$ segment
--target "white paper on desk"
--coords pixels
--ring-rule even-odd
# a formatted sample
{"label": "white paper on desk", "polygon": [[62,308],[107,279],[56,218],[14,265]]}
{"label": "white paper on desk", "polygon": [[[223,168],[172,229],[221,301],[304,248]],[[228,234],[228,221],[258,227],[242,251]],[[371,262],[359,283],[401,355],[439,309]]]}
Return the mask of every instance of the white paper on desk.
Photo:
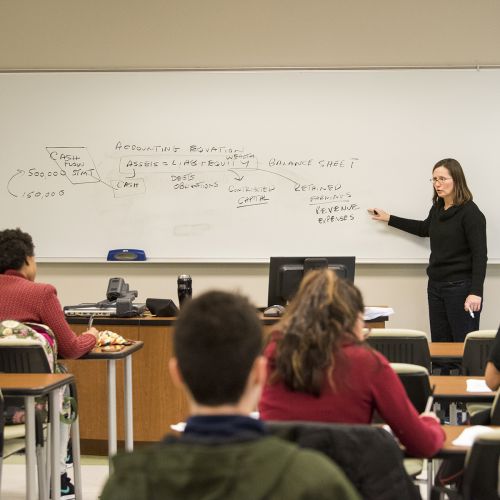
{"label": "white paper on desk", "polygon": [[480,392],[489,393],[493,392],[488,387],[484,379],[467,379],[466,382],[467,392]]}
{"label": "white paper on desk", "polygon": [[465,429],[452,443],[453,444],[459,446],[464,446],[471,447],[476,437],[493,431],[493,429],[486,426],[477,425],[475,426],[471,426]]}
{"label": "white paper on desk", "polygon": [[170,425],[170,428],[173,430],[177,432],[184,432],[186,425],[186,423],[184,422],[178,422],[178,423]]}
{"label": "white paper on desk", "polygon": [[386,307],[365,307],[364,314],[364,320],[371,320],[380,317],[389,316],[393,314],[394,314],[394,310],[392,308]]}

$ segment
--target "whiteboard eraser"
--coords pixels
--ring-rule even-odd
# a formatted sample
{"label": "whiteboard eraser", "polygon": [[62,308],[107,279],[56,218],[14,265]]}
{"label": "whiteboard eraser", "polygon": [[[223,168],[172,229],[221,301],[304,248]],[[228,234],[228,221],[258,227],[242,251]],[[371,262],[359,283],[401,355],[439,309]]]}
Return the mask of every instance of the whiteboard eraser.
{"label": "whiteboard eraser", "polygon": [[109,250],[107,258],[108,261],[146,261],[146,255],[144,250],[136,249],[115,249],[113,250]]}

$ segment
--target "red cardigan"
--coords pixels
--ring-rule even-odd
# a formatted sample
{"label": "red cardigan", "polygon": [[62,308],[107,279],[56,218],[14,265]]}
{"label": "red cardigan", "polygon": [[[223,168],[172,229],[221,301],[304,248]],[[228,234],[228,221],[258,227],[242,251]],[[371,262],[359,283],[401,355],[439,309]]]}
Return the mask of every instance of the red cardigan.
{"label": "red cardigan", "polygon": [[52,330],[56,338],[58,353],[61,357],[69,359],[77,358],[85,354],[93,348],[96,341],[94,335],[84,333],[78,337],[71,329],[66,320],[60,303],[57,297],[56,289],[51,284],[36,283],[26,279],[20,272],[9,270],[0,275],[0,320],[12,319],[22,322],[33,322],[45,324]]}
{"label": "red cardigan", "polygon": [[[309,421],[370,424],[375,410],[379,413],[405,447],[410,455],[418,457],[431,457],[441,448],[445,437],[439,423],[432,418],[420,416],[408,398],[403,385],[385,357],[364,345],[346,344],[336,356],[333,378],[336,387],[333,390],[326,377],[319,397],[289,390],[281,381],[266,384],[259,405],[260,417],[265,420]],[[275,366],[276,341],[274,339],[267,347],[264,353],[268,360],[268,379]]]}

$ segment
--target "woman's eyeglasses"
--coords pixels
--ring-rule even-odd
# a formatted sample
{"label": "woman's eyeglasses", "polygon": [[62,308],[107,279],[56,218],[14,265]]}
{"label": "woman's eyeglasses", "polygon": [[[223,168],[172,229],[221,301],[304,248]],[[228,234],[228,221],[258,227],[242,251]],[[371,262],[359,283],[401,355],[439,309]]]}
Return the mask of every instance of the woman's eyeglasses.
{"label": "woman's eyeglasses", "polygon": [[445,178],[447,177],[435,177],[428,180],[433,184],[439,183],[443,183],[449,180],[451,180],[451,177]]}

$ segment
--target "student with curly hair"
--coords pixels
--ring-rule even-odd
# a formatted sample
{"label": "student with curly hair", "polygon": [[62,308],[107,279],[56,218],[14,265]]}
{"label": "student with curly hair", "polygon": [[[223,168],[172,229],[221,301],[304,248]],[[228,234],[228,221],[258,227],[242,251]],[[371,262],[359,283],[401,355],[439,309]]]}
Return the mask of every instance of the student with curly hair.
{"label": "student with curly hair", "polygon": [[55,335],[58,353],[67,360],[81,357],[94,347],[99,333],[97,329],[91,328],[78,337],[71,329],[66,320],[54,286],[48,284],[35,282],[37,267],[34,252],[34,245],[31,236],[17,228],[0,231],[0,320],[10,319],[22,322],[32,322],[44,324],[50,328]]}
{"label": "student with curly hair", "polygon": [[443,445],[444,435],[437,418],[433,413],[419,415],[410,401],[400,380],[384,356],[369,347],[364,341],[363,300],[360,292],[354,285],[337,277],[333,270],[310,271],[304,278],[298,291],[271,337],[264,353],[268,361],[268,378],[259,406],[261,418],[268,420],[308,421],[369,424],[376,409],[411,455],[425,457],[433,456]]}
{"label": "student with curly hair", "polygon": [[[55,289],[51,284],[35,283],[37,266],[34,254],[34,245],[31,236],[17,228],[0,231],[0,321],[7,320],[16,320],[22,323],[27,322],[45,325],[51,330],[54,335],[58,354],[65,358],[77,358],[83,356],[95,346],[99,333],[97,329],[91,328],[79,336],[72,331],[66,320]],[[66,464],[69,436],[69,425],[61,422],[61,498],[65,500],[75,498],[74,487],[66,472]],[[36,330],[53,346],[54,340],[43,327],[38,330],[37,325],[30,325]]]}

